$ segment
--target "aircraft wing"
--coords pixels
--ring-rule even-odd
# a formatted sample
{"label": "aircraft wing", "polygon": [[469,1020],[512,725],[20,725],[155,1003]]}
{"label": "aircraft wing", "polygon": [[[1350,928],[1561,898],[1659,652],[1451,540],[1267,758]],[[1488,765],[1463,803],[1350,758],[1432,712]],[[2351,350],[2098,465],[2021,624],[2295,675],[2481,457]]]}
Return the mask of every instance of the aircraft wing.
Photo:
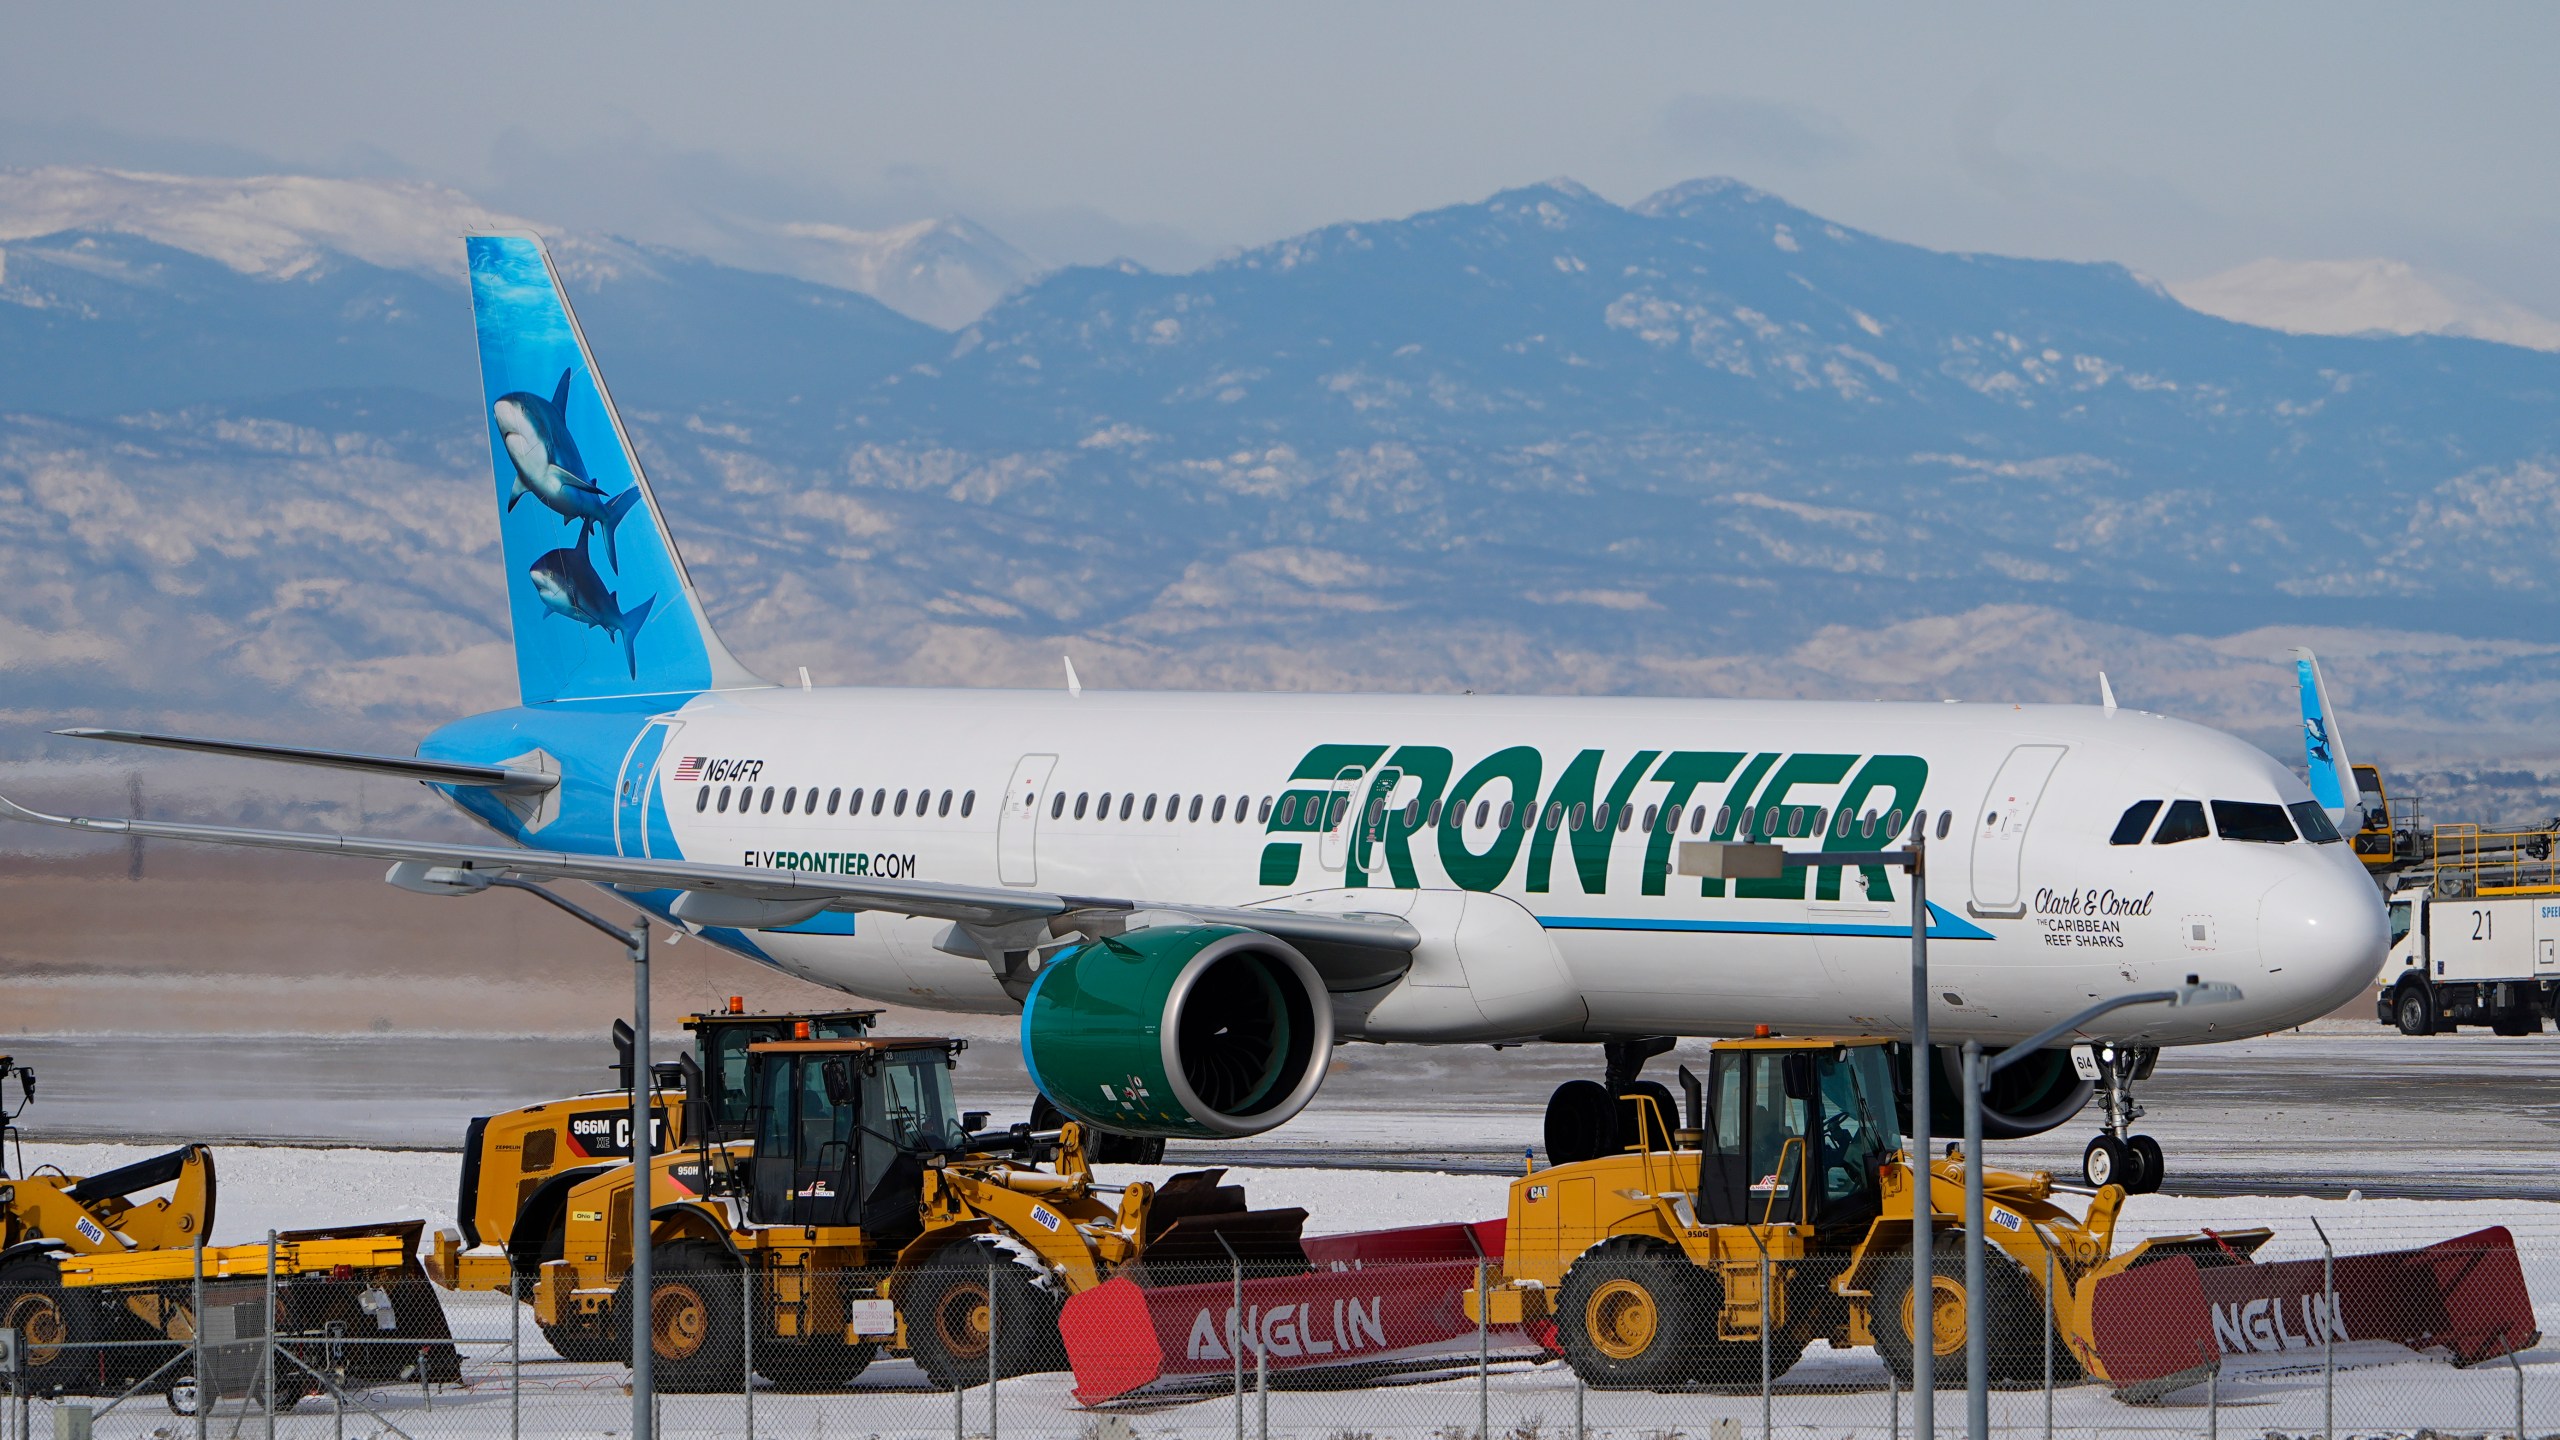
{"label": "aircraft wing", "polygon": [[925,881],[843,876],[709,863],[363,836],[52,814],[27,809],[0,796],[0,818],[117,836],[232,845],[392,861],[394,878],[422,879],[452,893],[465,893],[469,876],[582,881],[626,892],[680,891],[676,916],[705,924],[764,929],[799,923],[823,911],[872,911],[945,920],[991,937],[1020,936],[1035,925],[1053,935],[1115,933],[1140,911],[1160,911],[1199,921],[1259,930],[1300,946],[1328,983],[1354,989],[1376,982],[1383,969],[1399,973],[1420,941],[1419,932],[1403,917],[1352,912],[1195,905]]}

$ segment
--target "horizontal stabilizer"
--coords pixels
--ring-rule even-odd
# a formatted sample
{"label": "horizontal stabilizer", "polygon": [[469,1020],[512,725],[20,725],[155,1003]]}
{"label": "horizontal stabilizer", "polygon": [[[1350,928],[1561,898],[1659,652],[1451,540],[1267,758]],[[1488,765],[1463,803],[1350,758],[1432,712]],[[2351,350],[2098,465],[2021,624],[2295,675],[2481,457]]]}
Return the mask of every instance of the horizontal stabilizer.
{"label": "horizontal stabilizer", "polygon": [[557,787],[558,776],[542,772],[424,759],[110,729],[80,727],[55,731],[59,735],[186,751],[382,774],[434,784],[491,789],[514,794],[539,794]]}

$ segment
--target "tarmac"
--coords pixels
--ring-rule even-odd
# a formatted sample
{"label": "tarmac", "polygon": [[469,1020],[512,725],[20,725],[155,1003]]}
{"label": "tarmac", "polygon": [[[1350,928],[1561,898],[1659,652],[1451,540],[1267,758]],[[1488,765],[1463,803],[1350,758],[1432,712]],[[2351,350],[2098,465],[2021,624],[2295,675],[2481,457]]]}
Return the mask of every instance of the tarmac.
{"label": "tarmac", "polygon": [[[2298,1032],[2167,1052],[2137,1097],[2149,1112],[2139,1125],[2167,1150],[2170,1194],[2560,1199],[2560,1036],[2501,1038],[2479,1031],[2416,1039],[2354,1018],[2330,1018]],[[349,1037],[12,1037],[0,1046],[40,1072],[38,1102],[24,1120],[29,1134],[53,1141],[112,1140],[456,1149],[470,1117],[609,1085],[611,1052],[603,1037],[559,1039],[392,1035]],[[1597,1047],[1551,1045],[1510,1048],[1342,1046],[1317,1100],[1293,1123],[1242,1141],[1172,1143],[1169,1163],[1513,1173],[1539,1139],[1546,1095],[1563,1080],[1599,1076]],[[1031,1093],[1018,1053],[1008,1040],[972,1040],[958,1075],[962,1103],[1007,1121],[1025,1115]],[[2049,1170],[2063,1183],[2077,1183],[2080,1151],[2095,1131],[2095,1107],[2053,1132],[1991,1146],[1995,1165]],[[1693,1040],[1649,1065],[1645,1074],[1671,1084],[1679,1063],[1698,1065],[1707,1043]]]}

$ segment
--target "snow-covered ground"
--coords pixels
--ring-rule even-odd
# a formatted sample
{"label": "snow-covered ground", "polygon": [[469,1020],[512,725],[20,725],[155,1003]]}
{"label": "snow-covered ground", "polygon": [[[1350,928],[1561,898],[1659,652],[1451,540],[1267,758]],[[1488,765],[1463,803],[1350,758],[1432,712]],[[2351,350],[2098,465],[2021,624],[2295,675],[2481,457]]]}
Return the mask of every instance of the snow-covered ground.
{"label": "snow-covered ground", "polygon": [[[1754,1434],[1762,1419],[1758,1394],[1578,1393],[1567,1368],[1514,1362],[1495,1365],[1480,1389],[1472,1368],[1321,1388],[1276,1388],[1268,1398],[1270,1434],[1300,1440],[1471,1440],[1482,1405],[1494,1440],[1571,1436],[1578,1404],[1592,1435],[1631,1440]],[[466,1384],[430,1395],[398,1387],[370,1393],[342,1419],[317,1399],[278,1419],[277,1436],[455,1436],[624,1434],[629,1409],[617,1368],[557,1361],[527,1323],[520,1410],[507,1385],[511,1308],[495,1295],[446,1297],[466,1358]],[[2560,1203],[2164,1196],[2133,1200],[2125,1215],[2125,1237],[2267,1224],[2278,1232],[2264,1259],[2317,1256],[2316,1220],[2342,1252],[2408,1247],[2500,1223],[2514,1231],[2545,1332],[2560,1316]],[[268,1229],[412,1218],[450,1225],[460,1158],[449,1153],[230,1146],[218,1149],[221,1191],[216,1240],[260,1240]],[[2520,1375],[2533,1436],[2560,1432],[2560,1346],[2467,1371],[2387,1345],[2340,1347],[2333,1400],[2338,1434],[2513,1434]],[[2324,1391],[2318,1359],[2226,1371],[2212,1418],[2202,1387],[2141,1408],[2119,1403],[2094,1386],[2063,1387],[2054,1396],[2054,1424],[2060,1434],[2320,1434]],[[1507,1181],[1503,1176],[1273,1167],[1231,1171],[1258,1206],[1304,1205],[1315,1233],[1501,1214]],[[755,1434],[795,1437],[953,1436],[954,1397],[930,1390],[911,1364],[881,1361],[848,1393],[819,1397],[760,1392],[755,1399]],[[1101,1439],[1234,1435],[1236,1406],[1231,1395],[1152,1396],[1102,1413],[1076,1405],[1065,1376],[1028,1376],[1002,1385],[995,1434]],[[1779,1383],[1770,1408],[1773,1430],[1801,1437],[1887,1436],[1910,1424],[1908,1396],[1896,1402],[1873,1354],[1816,1348]],[[735,1396],[667,1398],[662,1432],[671,1437],[744,1435],[745,1403]],[[152,1146],[28,1144],[25,1161],[88,1174],[152,1153]],[[147,1399],[129,1402],[99,1424],[98,1435],[184,1439],[193,1430]],[[2046,1400],[2039,1391],[1995,1394],[1995,1428],[2042,1434]],[[990,1434],[984,1388],[966,1393],[958,1434]],[[262,1419],[220,1415],[212,1434],[264,1434]],[[1941,1424],[1960,1424],[1962,1395],[1941,1395]],[[1259,1433],[1262,1400],[1246,1397],[1243,1433]],[[1124,1167],[1126,1178],[1161,1178],[1170,1168]]]}

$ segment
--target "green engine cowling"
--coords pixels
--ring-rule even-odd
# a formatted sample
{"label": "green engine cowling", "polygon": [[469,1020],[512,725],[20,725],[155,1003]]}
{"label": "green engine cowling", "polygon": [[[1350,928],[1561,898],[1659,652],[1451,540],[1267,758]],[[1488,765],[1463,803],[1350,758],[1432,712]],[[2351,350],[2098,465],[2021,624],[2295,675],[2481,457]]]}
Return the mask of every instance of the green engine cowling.
{"label": "green engine cowling", "polygon": [[1200,1138],[1246,1137],[1277,1127],[1303,1110],[1321,1082],[1333,1038],[1331,1005],[1320,977],[1294,947],[1267,934],[1225,925],[1149,927],[1077,947],[1047,962],[1023,1004],[1021,1050],[1034,1083],[1063,1113],[1124,1135]]}

